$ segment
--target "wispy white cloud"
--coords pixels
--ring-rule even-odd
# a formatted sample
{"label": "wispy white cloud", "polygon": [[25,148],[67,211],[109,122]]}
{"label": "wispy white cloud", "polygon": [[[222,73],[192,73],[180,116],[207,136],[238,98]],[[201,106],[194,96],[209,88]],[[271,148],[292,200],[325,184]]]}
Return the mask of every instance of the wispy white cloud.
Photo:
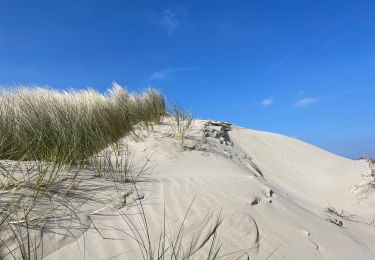
{"label": "wispy white cloud", "polygon": [[185,28],[191,28],[192,24],[190,20],[190,12],[185,6],[181,5],[182,6],[177,6],[173,8],[166,8],[161,10],[149,9],[143,11],[143,17],[148,24],[158,28],[158,30],[161,30],[167,33],[171,36],[178,30]]}
{"label": "wispy white cloud", "polygon": [[170,78],[171,74],[178,72],[191,71],[197,69],[193,67],[190,68],[176,68],[163,70],[157,71],[151,74],[150,79],[151,80],[166,80]]}
{"label": "wispy white cloud", "polygon": [[177,29],[180,24],[180,22],[176,14],[176,13],[169,9],[164,9],[161,13],[161,23],[165,28],[167,30],[168,34],[173,34],[173,32]]}
{"label": "wispy white cloud", "polygon": [[305,107],[318,102],[321,100],[319,98],[309,97],[307,98],[303,98],[298,100],[295,104],[295,106],[300,107]]}
{"label": "wispy white cloud", "polygon": [[274,100],[273,98],[266,98],[260,101],[261,105],[265,106],[269,106],[273,104]]}

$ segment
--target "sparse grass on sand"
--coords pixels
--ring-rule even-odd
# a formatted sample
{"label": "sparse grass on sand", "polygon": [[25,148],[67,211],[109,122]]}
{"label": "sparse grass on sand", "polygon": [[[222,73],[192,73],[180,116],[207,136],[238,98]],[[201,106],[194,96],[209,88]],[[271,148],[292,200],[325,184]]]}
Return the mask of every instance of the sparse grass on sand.
{"label": "sparse grass on sand", "polygon": [[143,124],[147,126],[153,123],[159,123],[166,112],[166,104],[164,96],[158,90],[150,89],[141,94],[132,94],[115,83],[111,89],[104,95],[93,90],[67,91],[61,91],[45,88],[33,88],[21,87],[14,89],[0,91],[0,159],[25,160],[46,160],[61,163],[80,163],[90,156],[99,152],[110,144],[115,142],[133,130],[133,126],[137,124]]}
{"label": "sparse grass on sand", "polygon": [[[65,91],[36,87],[32,88],[21,87],[5,90],[0,90],[0,161],[0,196],[0,260],[4,253],[14,259],[21,259],[40,258],[36,255],[38,244],[35,231],[43,232],[45,223],[54,218],[62,212],[75,216],[75,208],[70,206],[70,201],[75,199],[69,194],[75,193],[74,182],[81,169],[93,162],[93,158],[108,146],[116,146],[121,138],[133,131],[135,125],[139,124],[147,127],[154,123],[160,123],[166,112],[166,105],[165,98],[158,90],[150,89],[140,94],[132,94],[117,84],[113,85],[104,95],[93,90]],[[107,167],[100,165],[95,165],[95,171],[100,172],[111,170],[110,174],[123,178],[125,183],[128,174],[127,163],[123,165],[122,161],[128,162],[128,156],[117,155],[115,161],[116,166],[111,164]],[[66,172],[71,174],[66,175],[62,173],[62,169]]]}
{"label": "sparse grass on sand", "polygon": [[222,222],[221,214],[218,215],[217,219],[208,218],[202,223],[206,226],[210,226],[207,232],[203,232],[194,234],[190,241],[184,241],[184,230],[188,215],[194,202],[195,197],[190,204],[186,212],[178,229],[178,232],[174,234],[168,227],[166,216],[166,210],[164,205],[164,217],[159,235],[159,239],[155,242],[150,239],[151,235],[151,231],[148,226],[149,219],[147,219],[142,201],[137,201],[136,204],[139,214],[126,215],[121,209],[118,209],[119,214],[130,229],[129,236],[138,243],[140,253],[143,260],[152,260],[156,259],[160,260],[169,259],[173,260],[186,259],[195,259],[196,255],[194,255],[204,247],[207,247],[208,251],[204,257],[208,260],[212,260],[217,258],[221,248],[221,244],[219,240],[219,229]]}
{"label": "sparse grass on sand", "polygon": [[[134,131],[136,124],[148,129],[155,124],[160,124],[166,113],[166,99],[158,90],[150,89],[140,94],[132,94],[115,83],[105,95],[92,90],[70,91],[61,91],[45,88],[33,88],[21,87],[9,90],[0,90],[0,259],[43,259],[43,251],[44,235],[52,234],[56,232],[67,235],[87,230],[92,222],[81,223],[80,208],[95,195],[80,187],[77,180],[83,170],[91,170],[98,179],[102,178],[112,182],[118,198],[100,202],[106,206],[89,214],[88,218],[95,213],[112,206],[126,222],[139,246],[140,253],[144,259],[189,259],[211,240],[207,260],[216,258],[220,248],[217,236],[218,228],[221,222],[219,218],[208,234],[198,234],[203,236],[203,242],[193,241],[186,250],[182,246],[184,219],[175,239],[165,231],[165,224],[156,248],[152,243],[142,202],[135,201],[140,211],[142,227],[147,229],[145,234],[138,230],[124,208],[128,204],[127,198],[132,192],[127,185],[133,186],[138,195],[136,184],[138,177],[149,170],[148,161],[135,173],[132,165],[133,155],[126,145],[121,143],[119,139]],[[191,125],[192,115],[176,107],[172,110],[175,134],[182,142]]]}
{"label": "sparse grass on sand", "polygon": [[171,117],[172,123],[172,129],[176,138],[179,140],[181,145],[183,144],[186,136],[188,132],[191,128],[193,120],[193,114],[189,111],[185,110],[179,106],[177,105],[173,105],[169,112],[169,116]]}

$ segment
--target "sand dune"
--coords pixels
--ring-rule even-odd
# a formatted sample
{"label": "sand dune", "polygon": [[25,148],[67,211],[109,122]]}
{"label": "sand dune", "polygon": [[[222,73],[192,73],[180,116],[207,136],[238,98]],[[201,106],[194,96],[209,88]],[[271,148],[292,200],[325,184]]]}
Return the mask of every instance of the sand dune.
{"label": "sand dune", "polygon": [[[280,135],[246,129],[218,122],[195,120],[182,146],[171,133],[171,124],[167,121],[150,131],[142,131],[142,140],[136,141],[128,137],[123,140],[134,153],[133,165],[138,170],[147,159],[151,167],[133,189],[133,194],[129,201],[141,201],[146,219],[152,247],[157,250],[161,232],[165,226],[170,237],[176,236],[187,212],[183,227],[183,247],[186,252],[191,244],[203,246],[192,259],[204,259],[210,248],[209,243],[204,243],[210,231],[220,218],[219,235],[220,248],[219,259],[374,259],[375,255],[375,196],[370,184],[372,178],[368,162],[364,160],[351,160],[340,157],[298,140]],[[51,235],[49,240],[44,243],[44,259],[142,259],[142,250],[137,242],[129,236],[135,233],[129,226],[129,222],[138,227],[143,238],[147,238],[138,203],[132,203],[119,209],[105,203],[100,199],[111,197],[114,193],[113,188],[101,179],[96,179],[88,169],[81,183],[91,187],[103,187],[94,191],[91,200],[79,209],[82,222],[90,216],[87,228],[76,233],[75,239],[60,235]],[[119,216],[119,210],[128,217]]]}

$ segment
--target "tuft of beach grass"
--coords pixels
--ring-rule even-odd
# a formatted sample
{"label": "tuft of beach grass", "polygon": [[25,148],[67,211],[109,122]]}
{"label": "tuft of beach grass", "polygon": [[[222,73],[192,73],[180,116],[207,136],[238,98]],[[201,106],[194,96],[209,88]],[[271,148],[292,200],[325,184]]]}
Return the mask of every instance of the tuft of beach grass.
{"label": "tuft of beach grass", "polygon": [[112,89],[103,94],[93,90],[80,90],[60,91],[52,89],[36,87],[37,88],[21,87],[0,91],[0,159],[25,160],[46,160],[61,163],[79,163],[130,133],[136,124],[143,124],[147,126],[161,121],[166,112],[165,98],[158,90],[150,89],[141,94],[132,94],[114,82]]}

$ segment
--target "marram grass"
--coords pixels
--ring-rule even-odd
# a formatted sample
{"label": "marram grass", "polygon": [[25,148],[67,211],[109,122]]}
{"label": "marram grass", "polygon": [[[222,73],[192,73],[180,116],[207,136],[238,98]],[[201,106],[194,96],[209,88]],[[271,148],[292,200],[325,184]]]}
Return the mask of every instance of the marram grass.
{"label": "marram grass", "polygon": [[105,95],[92,90],[83,90],[59,91],[54,89],[21,87],[0,91],[0,159],[27,160],[47,160],[62,163],[79,163],[128,134],[136,124],[143,124],[147,126],[153,123],[159,123],[166,112],[166,105],[165,98],[158,90],[150,89],[140,94],[132,94],[115,83],[112,88]]}

